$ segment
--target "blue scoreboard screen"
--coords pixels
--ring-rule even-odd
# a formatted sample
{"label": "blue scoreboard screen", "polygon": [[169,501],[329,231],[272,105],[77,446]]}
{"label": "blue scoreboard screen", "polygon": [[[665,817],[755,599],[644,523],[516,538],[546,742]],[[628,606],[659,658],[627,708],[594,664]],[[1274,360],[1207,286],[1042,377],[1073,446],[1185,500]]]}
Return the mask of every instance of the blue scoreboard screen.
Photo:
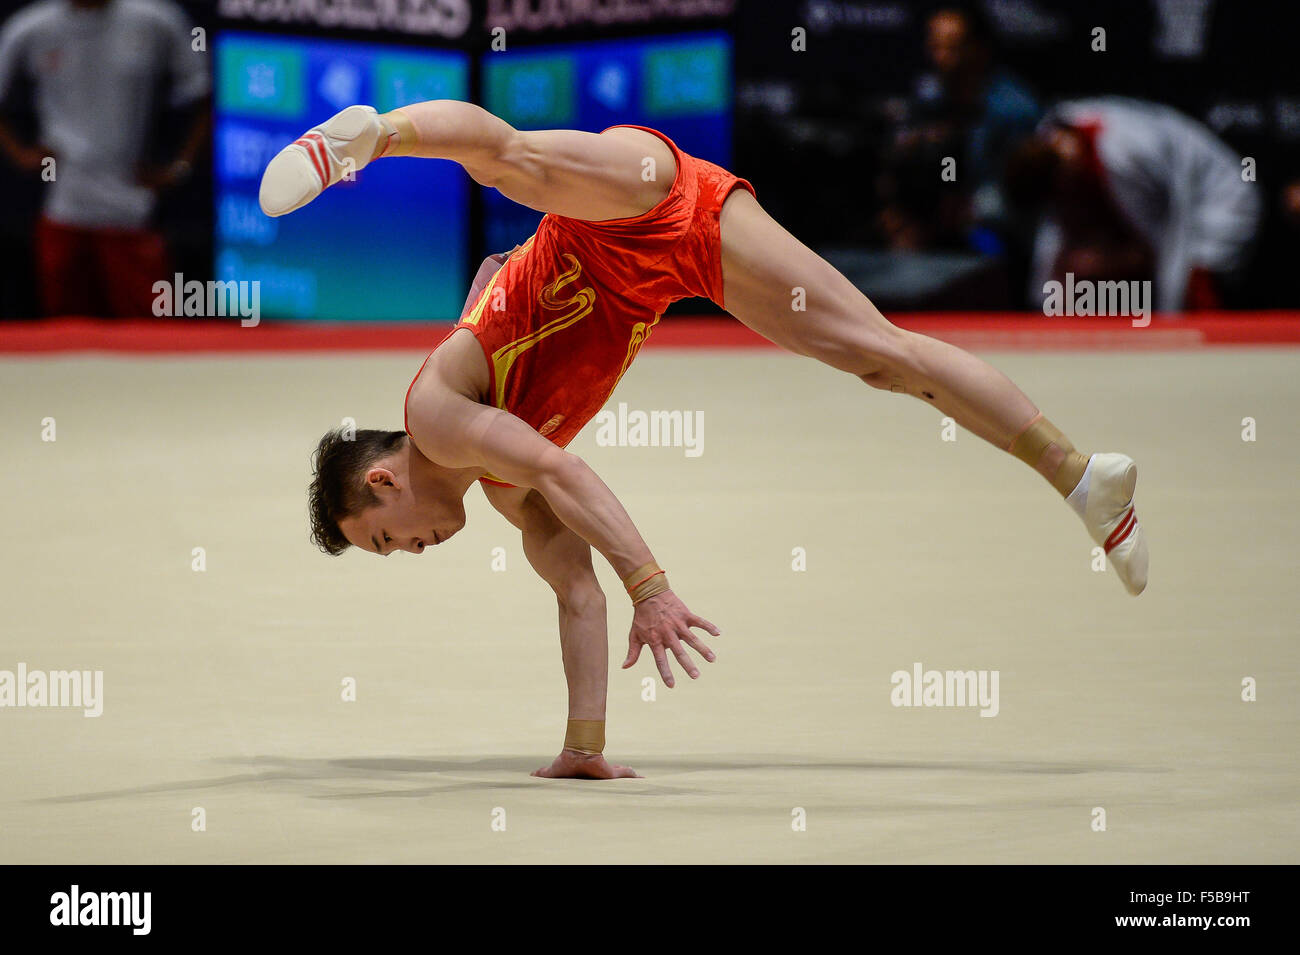
{"label": "blue scoreboard screen", "polygon": [[216,277],[261,281],[261,308],[265,317],[335,320],[433,320],[457,318],[466,292],[469,225],[469,179],[455,164],[407,159],[384,160],[359,171],[354,182],[341,182],[312,204],[283,218],[265,217],[257,200],[261,173],[277,151],[348,104],[367,103],[384,112],[412,102],[439,98],[468,99],[469,56],[461,53],[256,34],[224,33],[216,44],[217,91],[215,133]]}
{"label": "blue scoreboard screen", "polygon": [[[482,70],[482,105],[520,129],[572,128],[598,132],[611,125],[634,124],[661,130],[686,152],[726,167],[730,163],[732,96],[732,40],[726,33],[712,32],[661,37],[520,48],[484,55]],[[512,203],[494,190],[484,190],[486,254],[507,250],[534,233],[541,214]]]}

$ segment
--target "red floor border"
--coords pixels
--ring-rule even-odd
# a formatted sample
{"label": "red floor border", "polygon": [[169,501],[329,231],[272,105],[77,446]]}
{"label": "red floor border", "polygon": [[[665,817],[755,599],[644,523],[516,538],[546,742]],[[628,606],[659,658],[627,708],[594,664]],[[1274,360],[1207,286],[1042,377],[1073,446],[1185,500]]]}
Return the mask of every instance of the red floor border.
{"label": "red floor border", "polygon": [[[452,324],[302,323],[263,323],[246,329],[229,320],[111,320],[68,318],[48,320],[0,322],[0,355],[94,352],[141,354],[369,351],[427,352],[447,334]],[[898,325],[972,349],[1003,350],[1177,350],[1210,346],[1249,345],[1300,345],[1300,312],[1279,311],[1222,313],[1153,319],[1148,327],[1136,328],[1129,319],[1097,318],[1052,318],[1014,313],[922,313],[890,316]],[[691,318],[672,317],[659,324],[646,347],[699,348],[761,348],[774,346],[738,322],[726,317]]]}

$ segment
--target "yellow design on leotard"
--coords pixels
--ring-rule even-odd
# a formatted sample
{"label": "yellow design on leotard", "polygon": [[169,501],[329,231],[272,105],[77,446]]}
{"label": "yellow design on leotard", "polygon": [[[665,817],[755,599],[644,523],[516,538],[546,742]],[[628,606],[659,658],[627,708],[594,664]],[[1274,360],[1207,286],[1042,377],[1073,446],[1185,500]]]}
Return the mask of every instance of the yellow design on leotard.
{"label": "yellow design on leotard", "polygon": [[610,391],[605,400],[612,396],[623,376],[645,342],[649,337],[652,330],[661,319],[662,313],[656,313],[653,319],[649,322],[638,322],[633,327],[624,363]]}
{"label": "yellow design on leotard", "polygon": [[562,311],[559,316],[527,335],[498,349],[492,357],[496,386],[493,404],[499,408],[503,407],[506,378],[512,366],[521,354],[547,337],[576,323],[590,313],[594,307],[596,296],[594,289],[588,286],[577,289],[570,298],[559,299],[560,290],[580,279],[582,268],[576,257],[564,252],[562,256],[571,266],[543,289],[537,299],[544,309]]}

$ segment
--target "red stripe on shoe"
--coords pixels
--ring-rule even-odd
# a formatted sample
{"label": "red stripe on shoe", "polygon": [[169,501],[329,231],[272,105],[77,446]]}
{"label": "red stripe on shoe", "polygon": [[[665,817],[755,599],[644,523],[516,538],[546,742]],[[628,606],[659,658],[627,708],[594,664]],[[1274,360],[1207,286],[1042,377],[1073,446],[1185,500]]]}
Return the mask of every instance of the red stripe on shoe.
{"label": "red stripe on shoe", "polygon": [[312,131],[305,134],[305,138],[311,140],[319,162],[318,169],[320,173],[323,187],[327,187],[330,183],[330,167],[323,137],[319,132]]}
{"label": "red stripe on shoe", "polygon": [[321,134],[317,133],[315,136],[319,147],[322,165],[326,173],[326,177],[325,182],[328,187],[330,180],[331,168],[327,149],[326,142]]}
{"label": "red stripe on shoe", "polygon": [[1129,537],[1137,524],[1134,508],[1130,507],[1119,524],[1105,542],[1104,549],[1107,554]]}
{"label": "red stripe on shoe", "polygon": [[1136,520],[1133,508],[1131,506],[1125,513],[1118,524],[1107,539],[1104,545],[1105,550],[1108,554],[1131,533],[1132,527],[1136,524]]}
{"label": "red stripe on shoe", "polygon": [[312,144],[305,139],[300,138],[293,143],[303,150],[313,167],[319,178],[320,172],[315,156],[312,151]]}
{"label": "red stripe on shoe", "polygon": [[326,184],[325,175],[321,167],[320,161],[315,151],[316,144],[305,138],[300,138],[293,143],[303,149],[322,183],[323,188]]}

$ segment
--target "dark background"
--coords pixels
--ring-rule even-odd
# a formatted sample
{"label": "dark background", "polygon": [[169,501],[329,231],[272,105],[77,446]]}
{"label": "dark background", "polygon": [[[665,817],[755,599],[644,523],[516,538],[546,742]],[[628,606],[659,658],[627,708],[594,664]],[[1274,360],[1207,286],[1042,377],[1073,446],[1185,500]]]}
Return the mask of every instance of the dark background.
{"label": "dark background", "polygon": [[[878,248],[875,183],[892,107],[910,93],[925,66],[922,39],[926,14],[946,4],[890,0],[738,0],[725,16],[670,17],[634,24],[512,31],[509,42],[520,45],[726,27],[735,35],[734,171],[752,181],[767,209],[810,246]],[[1098,0],[990,0],[979,4],[994,30],[998,59],[1032,87],[1044,105],[1075,96],[1122,94],[1168,103],[1200,120],[1242,154],[1254,157],[1267,212],[1247,279],[1234,305],[1256,308],[1300,307],[1300,294],[1290,276],[1300,258],[1300,231],[1279,215],[1278,188],[1300,176],[1300,68],[1296,49],[1300,4],[1251,0]],[[30,235],[42,184],[0,162],[0,317],[30,317],[38,313],[31,283]],[[213,220],[210,163],[204,161],[187,184],[162,198],[159,215],[178,271],[197,276],[211,274]],[[475,1],[475,20],[465,36],[455,41],[366,30],[314,30],[306,26],[239,22],[237,28],[483,50],[491,39],[482,18],[487,5]],[[1163,53],[1160,41],[1170,23],[1195,22],[1197,10],[1205,10],[1203,44],[1189,56]],[[194,21],[212,36],[219,27],[215,0],[178,0]],[[168,159],[169,131],[180,119],[160,115],[153,153]],[[21,90],[4,105],[8,116],[30,128]],[[1091,30],[1098,25],[1107,29],[1107,52],[1091,52]],[[791,29],[807,29],[807,51],[791,50]],[[27,4],[0,0],[0,20]],[[1023,305],[1016,293],[1007,291],[1006,307]],[[534,0],[523,8],[537,10],[554,4]]]}

